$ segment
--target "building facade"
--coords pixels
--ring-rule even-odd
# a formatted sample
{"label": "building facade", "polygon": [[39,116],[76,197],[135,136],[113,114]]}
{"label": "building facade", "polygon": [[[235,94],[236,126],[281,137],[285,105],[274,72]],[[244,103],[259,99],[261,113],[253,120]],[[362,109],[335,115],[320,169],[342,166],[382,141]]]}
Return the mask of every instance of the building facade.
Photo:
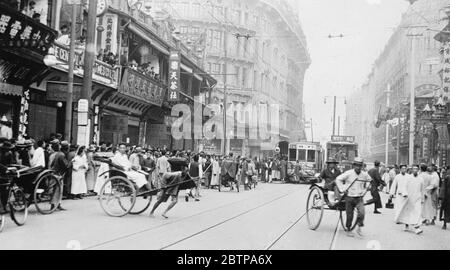
{"label": "building facade", "polygon": [[[414,68],[415,78],[416,98],[421,99],[424,89],[440,89],[442,85],[442,81],[439,75],[442,65],[440,61],[440,49],[442,44],[434,39],[437,32],[441,31],[446,22],[442,20],[443,13],[442,9],[450,4],[449,0],[419,0],[414,2],[403,16],[400,24],[395,30],[381,54],[376,61],[366,83],[359,89],[360,93],[355,95],[363,94],[367,101],[348,105],[348,118],[354,117],[350,106],[357,106],[363,120],[361,123],[348,121],[347,130],[362,128],[361,145],[370,145],[370,149],[361,149],[361,153],[366,159],[385,161],[386,149],[386,125],[389,125],[389,164],[399,163],[406,164],[409,159],[409,106],[411,83],[411,41],[415,42],[415,50],[414,59],[416,64]],[[419,161],[423,158],[421,136],[416,136],[415,156],[414,160]],[[387,91],[390,86],[389,109],[387,105],[388,97]],[[386,120],[395,120],[388,124]],[[381,125],[375,125],[378,121]]]}
{"label": "building facade", "polygon": [[[250,104],[254,108],[262,104],[269,106],[275,103],[281,108],[273,117],[279,117],[279,132],[271,135],[269,140],[249,138],[236,138],[232,132],[227,144],[227,152],[234,152],[239,155],[260,156],[271,153],[280,141],[298,141],[306,139],[303,123],[303,84],[305,73],[310,64],[310,59],[304,35],[298,18],[291,5],[284,1],[265,1],[255,0],[245,1],[229,0],[225,1],[183,0],[152,0],[147,1],[154,11],[169,14],[181,35],[183,41],[201,56],[203,68],[217,79],[218,83],[211,97],[211,102],[219,105],[223,110],[224,96],[226,91],[227,109],[232,111],[229,115],[238,125],[246,125],[247,131],[260,128],[254,121],[249,121],[247,108]],[[223,143],[215,142],[215,151],[219,151]]]}
{"label": "building facade", "polygon": [[[92,131],[92,136],[86,140],[99,143],[101,141],[114,143],[127,142],[133,145],[147,145],[155,147],[166,147],[174,149],[189,149],[197,151],[198,143],[192,136],[186,139],[175,140],[172,136],[171,125],[178,116],[170,115],[173,107],[176,103],[186,104],[192,112],[197,103],[204,107],[205,97],[217,82],[200,67],[200,58],[188,48],[172,33],[174,28],[170,23],[153,18],[142,5],[125,1],[109,0],[103,14],[97,14],[96,37],[96,58],[93,69],[92,107],[89,127]],[[16,34],[21,38],[11,40],[15,45],[24,42],[24,51],[35,57],[34,61],[25,61],[21,69],[13,68],[10,62],[3,61],[2,76],[9,78],[3,81],[1,88],[0,104],[3,104],[0,114],[11,120],[14,137],[22,133],[38,139],[46,138],[53,133],[65,134],[65,112],[68,89],[69,47],[71,42],[75,42],[75,65],[71,138],[64,138],[73,142],[79,141],[77,126],[77,102],[80,98],[84,73],[85,34],[87,29],[87,12],[85,2],[77,6],[76,40],[71,40],[67,32],[71,25],[72,6],[61,0],[35,0],[35,10],[29,10],[29,1],[11,1],[9,13],[1,15],[13,18],[4,26],[6,30],[11,31],[20,26]],[[38,54],[32,52],[37,50],[22,38],[26,33],[27,26],[33,27],[33,31],[39,31],[42,41],[36,40]],[[176,71],[180,74],[173,85],[169,85],[171,77],[169,65],[176,61]],[[50,67],[44,65],[43,58],[50,53],[56,58],[58,64]],[[23,55],[21,49],[2,47],[2,56],[9,50],[14,55]],[[173,103],[169,98],[169,87],[176,97]],[[2,44],[10,42],[5,34],[1,39]],[[38,13],[40,17],[40,21],[30,19]],[[35,32],[31,32],[31,39],[38,36]],[[24,103],[24,96],[27,102],[26,109],[22,108]],[[13,24],[13,19],[17,19],[21,24]],[[57,31],[67,29],[63,34]],[[22,115],[26,111],[26,118]],[[29,72],[19,71],[25,69]]]}

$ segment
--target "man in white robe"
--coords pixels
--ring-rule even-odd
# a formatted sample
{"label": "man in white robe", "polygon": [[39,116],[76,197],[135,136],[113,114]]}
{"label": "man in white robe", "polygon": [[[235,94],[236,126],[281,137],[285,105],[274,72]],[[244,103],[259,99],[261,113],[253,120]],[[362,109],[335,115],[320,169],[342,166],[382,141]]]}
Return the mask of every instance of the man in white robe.
{"label": "man in white robe", "polygon": [[121,144],[119,147],[118,151],[115,156],[111,159],[113,163],[114,164],[119,166],[123,168],[124,172],[130,180],[134,182],[137,186],[140,189],[144,187],[145,186],[149,190],[153,189],[152,188],[150,184],[147,180],[145,175],[135,171],[139,169],[132,166],[131,162],[130,162],[126,153],[127,148],[125,144]]}
{"label": "man in white robe", "polygon": [[423,178],[419,174],[419,166],[417,165],[413,166],[411,175],[406,174],[407,165],[401,165],[401,173],[395,178],[391,188],[391,195],[392,197],[396,196],[395,205],[396,214],[395,215],[395,222],[398,224],[405,224],[405,231],[409,231],[409,227],[413,226],[417,235],[423,233],[420,227],[421,221],[423,198],[424,200],[423,191]]}
{"label": "man in white robe", "polygon": [[423,223],[430,225],[434,225],[437,214],[437,205],[438,189],[440,180],[438,175],[433,173],[433,167],[428,167],[425,165],[421,165],[421,175],[424,180],[424,202],[422,210],[422,215]]}

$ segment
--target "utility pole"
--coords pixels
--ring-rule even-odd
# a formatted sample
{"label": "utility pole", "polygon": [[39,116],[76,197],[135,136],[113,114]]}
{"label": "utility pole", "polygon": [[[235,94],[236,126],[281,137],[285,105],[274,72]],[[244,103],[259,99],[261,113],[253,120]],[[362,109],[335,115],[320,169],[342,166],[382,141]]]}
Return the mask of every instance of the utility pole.
{"label": "utility pole", "polygon": [[313,127],[313,120],[311,117],[311,124],[310,122],[311,128],[311,134],[312,142],[314,142],[314,138]]}
{"label": "utility pole", "polygon": [[333,136],[337,135],[336,134],[336,117],[337,101],[337,96],[334,96],[334,105],[333,120]]}
{"label": "utility pole", "polygon": [[415,58],[416,50],[415,37],[422,36],[424,35],[420,34],[410,34],[408,35],[411,39],[411,47],[410,80],[410,119],[409,142],[409,163],[410,165],[414,164],[415,132],[415,91],[416,69],[415,71],[416,63]]}
{"label": "utility pole", "polygon": [[[385,165],[388,166],[389,162],[389,123],[386,123],[386,129],[385,154]],[[387,108],[391,107],[390,106],[390,103],[391,87],[389,84],[386,92],[387,98]]]}
{"label": "utility pole", "polygon": [[[223,145],[223,155],[227,155],[227,104],[228,100],[227,81],[227,62],[225,62],[223,68],[223,72],[224,88],[223,109],[223,140],[224,138]],[[227,31],[224,31],[224,58],[227,59],[227,58],[228,52],[227,54],[228,46],[228,40]]]}
{"label": "utility pole", "polygon": [[341,134],[341,116],[339,116],[338,119],[338,136],[342,135]]}
{"label": "utility pole", "polygon": [[70,43],[69,60],[68,83],[68,92],[66,97],[65,124],[65,132],[64,136],[65,140],[71,143],[72,141],[72,133],[71,135],[72,127],[72,122],[73,100],[74,77],[75,43],[76,32],[77,10],[77,5],[76,1],[72,1],[72,9],[71,30]]}
{"label": "utility pole", "polygon": [[[96,31],[97,5],[97,0],[89,0],[88,13],[87,32],[84,63],[84,70],[83,87],[81,93],[81,100],[87,101],[88,106],[87,113],[87,126],[79,125],[79,136],[82,136],[82,138],[78,137],[78,142],[84,142],[87,146],[90,142],[91,125],[89,125],[89,114],[91,110],[92,106],[92,81],[93,67],[95,59],[96,52],[95,35]],[[82,113],[79,107],[79,116],[81,112]],[[82,145],[83,143],[79,143],[77,144]]]}

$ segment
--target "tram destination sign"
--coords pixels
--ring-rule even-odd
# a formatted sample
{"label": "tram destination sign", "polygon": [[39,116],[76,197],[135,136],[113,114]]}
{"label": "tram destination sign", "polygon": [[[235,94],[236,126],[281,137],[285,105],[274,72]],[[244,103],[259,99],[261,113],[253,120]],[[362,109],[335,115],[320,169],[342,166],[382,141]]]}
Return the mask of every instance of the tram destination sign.
{"label": "tram destination sign", "polygon": [[340,142],[355,143],[356,139],[354,136],[332,136],[332,137],[331,141],[334,142]]}

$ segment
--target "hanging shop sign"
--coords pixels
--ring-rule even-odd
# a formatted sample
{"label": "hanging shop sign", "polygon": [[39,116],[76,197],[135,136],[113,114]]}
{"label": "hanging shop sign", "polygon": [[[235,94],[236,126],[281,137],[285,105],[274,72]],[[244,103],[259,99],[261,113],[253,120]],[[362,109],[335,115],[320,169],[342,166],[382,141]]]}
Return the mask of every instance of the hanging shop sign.
{"label": "hanging shop sign", "polygon": [[181,63],[180,52],[178,51],[171,51],[170,54],[169,64],[170,66],[169,90],[169,94],[168,101],[171,102],[179,102],[180,100],[180,71]]}
{"label": "hanging shop sign", "polygon": [[145,101],[148,103],[161,107],[163,102],[165,91],[165,87],[161,84],[134,70],[127,68],[124,72],[121,85],[119,88],[119,92],[130,97]]}
{"label": "hanging shop sign", "polygon": [[19,133],[20,131],[23,137],[27,136],[28,119],[29,107],[30,94],[30,90],[26,90],[23,94],[21,100],[21,105],[19,121]]}
{"label": "hanging shop sign", "polygon": [[450,89],[450,42],[446,42],[444,45],[444,59],[443,78],[443,89],[445,93],[448,93]]}
{"label": "hanging shop sign", "polygon": [[105,53],[107,53],[111,52],[115,54],[117,53],[118,49],[118,15],[114,14],[107,13],[103,18],[102,20],[102,24],[101,24],[105,30],[102,34],[101,43],[101,48],[104,48]]}
{"label": "hanging shop sign", "polygon": [[32,51],[42,56],[47,55],[49,49],[53,43],[57,35],[56,31],[8,6],[4,3],[0,3],[0,48],[23,49]]}

